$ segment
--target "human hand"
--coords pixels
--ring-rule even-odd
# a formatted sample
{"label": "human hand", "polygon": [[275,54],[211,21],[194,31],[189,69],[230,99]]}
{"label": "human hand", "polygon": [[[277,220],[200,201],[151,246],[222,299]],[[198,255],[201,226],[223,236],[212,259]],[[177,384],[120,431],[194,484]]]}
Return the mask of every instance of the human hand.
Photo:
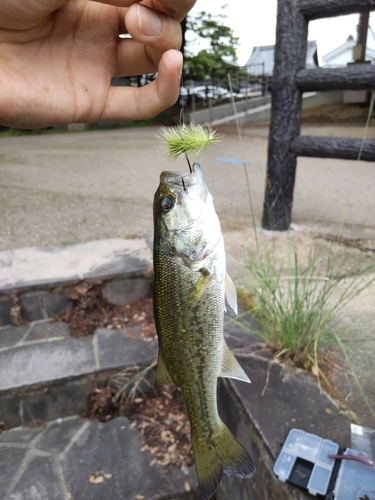
{"label": "human hand", "polygon": [[[180,22],[194,5],[195,0],[141,0],[104,0],[100,3],[92,0],[0,0],[0,124],[22,128],[43,127],[71,123],[87,123],[102,120],[138,120],[150,118],[174,104],[179,96],[179,80],[182,69],[182,56],[178,49],[181,44],[181,33]],[[158,76],[155,81],[141,88],[125,87],[111,87],[111,77],[132,76],[158,71]],[[132,38],[119,38],[119,34],[127,34]]]}

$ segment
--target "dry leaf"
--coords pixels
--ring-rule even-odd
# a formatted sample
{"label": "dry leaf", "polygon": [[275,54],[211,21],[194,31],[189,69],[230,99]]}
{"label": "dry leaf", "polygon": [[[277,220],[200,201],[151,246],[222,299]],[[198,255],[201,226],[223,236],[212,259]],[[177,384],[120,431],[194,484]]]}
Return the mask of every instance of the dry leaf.
{"label": "dry leaf", "polygon": [[187,475],[189,472],[189,470],[186,464],[184,462],[181,467],[182,472]]}
{"label": "dry leaf", "polygon": [[94,484],[99,484],[103,482],[104,482],[104,477],[101,475],[98,476],[92,475],[89,477],[89,481]]}
{"label": "dry leaf", "polygon": [[185,491],[189,491],[191,490],[191,486],[190,486],[189,482],[185,481],[184,486]]}

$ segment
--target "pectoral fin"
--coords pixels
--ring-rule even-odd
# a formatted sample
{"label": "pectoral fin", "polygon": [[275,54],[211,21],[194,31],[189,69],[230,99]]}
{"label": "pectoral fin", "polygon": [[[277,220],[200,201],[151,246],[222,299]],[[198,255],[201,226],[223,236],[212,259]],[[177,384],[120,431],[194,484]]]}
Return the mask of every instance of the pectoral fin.
{"label": "pectoral fin", "polygon": [[160,351],[159,349],[156,376],[156,386],[174,384],[174,383],[166,367]]}
{"label": "pectoral fin", "polygon": [[225,279],[225,297],[228,304],[235,313],[236,314],[238,314],[237,299],[237,295],[235,287],[233,282],[228,273],[227,272]]}
{"label": "pectoral fin", "polygon": [[201,273],[190,295],[189,300],[189,305],[192,306],[201,298],[203,294],[206,290],[209,284],[213,277],[213,275],[209,273],[210,272],[203,268],[198,271]]}
{"label": "pectoral fin", "polygon": [[222,361],[221,370],[219,376],[221,377],[237,379],[246,382],[251,383],[248,377],[224,341],[224,347]]}

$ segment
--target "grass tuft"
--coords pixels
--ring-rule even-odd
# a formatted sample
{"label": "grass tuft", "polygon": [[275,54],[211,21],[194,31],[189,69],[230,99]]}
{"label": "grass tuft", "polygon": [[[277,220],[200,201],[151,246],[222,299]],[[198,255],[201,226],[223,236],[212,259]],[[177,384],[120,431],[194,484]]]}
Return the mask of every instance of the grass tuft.
{"label": "grass tuft", "polygon": [[338,343],[338,338],[345,328],[341,313],[344,307],[357,295],[374,282],[374,278],[368,278],[368,273],[374,269],[363,268],[351,277],[341,278],[333,267],[329,254],[322,257],[310,255],[308,264],[304,267],[300,264],[297,252],[290,249],[281,260],[276,258],[274,249],[254,254],[250,252],[247,266],[252,277],[247,291],[253,301],[246,300],[251,313],[262,324],[262,329],[256,332],[276,355],[284,361],[291,361],[294,365],[306,369],[318,367],[324,356],[323,351],[328,344]]}

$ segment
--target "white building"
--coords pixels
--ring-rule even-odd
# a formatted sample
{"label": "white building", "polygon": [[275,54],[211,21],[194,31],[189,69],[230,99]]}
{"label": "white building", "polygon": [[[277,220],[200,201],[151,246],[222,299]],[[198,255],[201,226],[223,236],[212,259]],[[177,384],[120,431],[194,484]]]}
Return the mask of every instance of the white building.
{"label": "white building", "polygon": [[[349,36],[346,42],[322,57],[322,66],[327,67],[333,68],[344,67],[349,63],[353,62],[353,48],[356,44],[353,36]],[[375,50],[371,48],[367,47],[365,57],[366,61],[371,61],[372,64],[375,64]]]}
{"label": "white building", "polygon": [[[264,74],[270,77],[273,73],[274,61],[274,45],[268,45],[266,46],[262,46],[254,47],[251,55],[245,66],[247,72],[254,75],[259,75]],[[316,41],[307,41],[306,67],[309,68],[319,66],[317,54],[317,45]]]}

